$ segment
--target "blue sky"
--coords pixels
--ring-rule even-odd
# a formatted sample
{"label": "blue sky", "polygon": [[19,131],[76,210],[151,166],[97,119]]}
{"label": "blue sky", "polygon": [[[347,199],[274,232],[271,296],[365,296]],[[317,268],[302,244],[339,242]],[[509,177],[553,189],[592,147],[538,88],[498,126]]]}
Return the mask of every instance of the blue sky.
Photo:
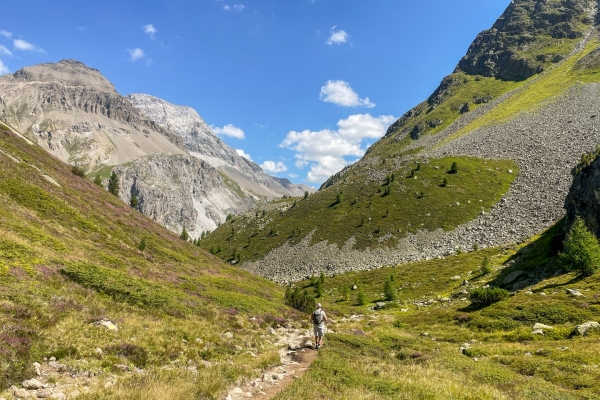
{"label": "blue sky", "polygon": [[366,148],[380,137],[391,123],[409,109],[429,96],[444,76],[451,72],[477,34],[491,26],[511,0],[274,0],[118,1],[86,2],[61,0],[43,1],[2,1],[3,18],[0,24],[0,73],[14,72],[25,66],[71,58],[98,69],[112,82],[121,94],[148,93],[174,103],[193,107],[229,145],[244,152],[271,174],[316,186],[345,165],[360,158]]}

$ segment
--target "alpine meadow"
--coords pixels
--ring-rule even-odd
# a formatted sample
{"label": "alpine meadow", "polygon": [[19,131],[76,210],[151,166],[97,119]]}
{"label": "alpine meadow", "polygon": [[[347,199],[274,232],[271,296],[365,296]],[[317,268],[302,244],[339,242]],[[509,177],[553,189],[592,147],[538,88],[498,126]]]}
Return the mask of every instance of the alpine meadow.
{"label": "alpine meadow", "polygon": [[[442,33],[459,40],[484,6],[461,0],[449,10],[447,2],[431,1],[435,10],[383,0],[381,4],[332,0],[227,4],[221,0],[199,4],[151,1],[145,11],[126,3],[106,5],[124,10],[113,23],[106,11],[67,5],[61,0],[48,13],[82,17],[72,33],[72,55],[61,60],[67,38],[56,26],[48,27],[49,42],[42,42],[41,25],[29,32],[40,44],[28,43],[15,24],[0,31],[0,74],[0,400],[45,398],[62,400],[317,399],[555,399],[600,399],[600,0],[497,0],[505,10],[490,27],[477,35],[467,50],[427,99],[408,109],[385,110],[399,105],[390,98],[410,97],[429,84],[409,77],[426,68],[402,46],[415,46],[403,29],[416,20],[432,31],[442,13],[467,14],[464,30]],[[366,65],[388,63],[387,81],[401,79],[407,90],[393,91]],[[374,64],[366,55],[376,41],[399,43]],[[120,67],[105,47],[122,37],[129,41]],[[443,63],[449,42],[419,41]],[[299,99],[315,81],[326,84],[305,103]],[[206,111],[176,104],[189,102],[189,93]],[[32,11],[33,21],[42,21],[44,6]],[[347,115],[348,109],[373,109],[368,113]],[[284,139],[274,137],[283,125],[288,132]],[[23,11],[16,3],[6,17]],[[174,53],[184,48],[189,52],[184,59]],[[316,67],[306,54],[320,57]],[[369,84],[379,88],[367,98]],[[103,60],[88,52],[94,46]]]}

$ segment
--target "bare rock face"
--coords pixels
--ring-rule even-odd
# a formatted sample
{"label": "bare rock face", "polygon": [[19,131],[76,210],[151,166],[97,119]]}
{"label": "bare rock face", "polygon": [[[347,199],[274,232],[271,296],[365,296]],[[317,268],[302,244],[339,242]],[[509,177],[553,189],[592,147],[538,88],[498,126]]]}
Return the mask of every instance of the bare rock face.
{"label": "bare rock face", "polygon": [[185,154],[181,138],[158,125],[136,109],[130,103],[117,93],[112,84],[96,70],[74,60],[64,60],[54,64],[48,63],[24,68],[13,74],[0,77],[0,118],[24,135],[35,141],[51,153],[67,163],[94,166],[103,164],[112,165],[125,163],[148,155],[162,153]]}
{"label": "bare rock face", "polygon": [[574,171],[575,172],[572,185],[565,200],[564,206],[566,210],[566,228],[570,229],[576,217],[579,216],[583,219],[590,230],[598,237],[600,237],[600,159],[597,152],[594,158],[590,163],[586,163],[577,167]]}
{"label": "bare rock face", "polygon": [[206,162],[189,155],[167,155],[161,154],[140,159],[124,165],[118,166],[115,170],[120,179],[120,195],[123,201],[129,202],[134,193],[139,202],[136,208],[141,212],[169,229],[178,233],[185,227],[192,238],[200,237],[202,232],[214,230],[218,223],[225,221],[228,214],[235,214],[249,209],[257,203],[252,196],[245,194],[238,188],[233,187],[211,166]]}
{"label": "bare rock face", "polygon": [[126,97],[134,106],[162,127],[171,131],[180,136],[187,151],[193,156],[205,161],[213,167],[224,173],[238,184],[245,190],[257,196],[270,198],[284,196],[301,196],[305,190],[313,191],[312,188],[295,185],[288,181],[282,181],[267,174],[255,163],[239,155],[236,150],[228,146],[212,132],[210,128],[195,110],[191,107],[175,105],[153,96],[145,94],[131,94]]}

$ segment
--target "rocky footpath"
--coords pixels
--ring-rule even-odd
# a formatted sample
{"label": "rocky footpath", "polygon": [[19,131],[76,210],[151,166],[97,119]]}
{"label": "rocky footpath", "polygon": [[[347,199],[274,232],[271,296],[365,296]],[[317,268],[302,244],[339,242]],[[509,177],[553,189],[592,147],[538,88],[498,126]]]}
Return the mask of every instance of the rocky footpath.
{"label": "rocky footpath", "polygon": [[[445,131],[432,138],[425,138],[430,146],[439,143],[439,147],[420,153],[418,157],[471,156],[483,158],[512,159],[518,163],[520,172],[509,190],[497,205],[474,220],[460,226],[453,231],[419,232],[400,239],[397,249],[352,250],[352,240],[340,247],[323,242],[310,246],[310,234],[296,246],[285,245],[270,252],[262,261],[242,263],[242,268],[281,283],[298,280],[321,273],[332,274],[377,268],[382,266],[446,256],[459,249],[471,249],[476,242],[480,247],[492,246],[523,241],[549,227],[564,215],[563,204],[572,182],[571,170],[578,162],[582,153],[592,151],[600,141],[600,84],[589,84],[572,88],[564,95],[539,110],[521,115],[503,124],[483,128],[445,144],[440,144],[449,133]],[[449,132],[456,128],[450,127]]]}

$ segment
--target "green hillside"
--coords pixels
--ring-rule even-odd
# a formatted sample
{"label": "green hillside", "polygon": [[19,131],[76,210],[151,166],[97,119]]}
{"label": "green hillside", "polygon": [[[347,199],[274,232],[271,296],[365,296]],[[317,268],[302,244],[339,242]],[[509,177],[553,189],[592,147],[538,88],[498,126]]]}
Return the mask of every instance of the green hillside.
{"label": "green hillside", "polygon": [[[393,246],[408,233],[420,230],[451,229],[474,218],[497,202],[508,189],[518,170],[517,164],[510,161],[450,157],[441,159],[402,161],[396,164],[394,160],[371,167],[368,174],[360,171],[354,174],[348,174],[344,180],[335,185],[313,194],[307,198],[278,203],[285,211],[278,209],[233,217],[201,242],[201,246],[227,261],[245,261],[258,259],[269,251],[287,242],[295,244],[314,231],[310,243],[326,240],[341,246],[352,237],[356,239],[355,248],[361,249]],[[454,162],[458,168],[455,174],[451,170]]]}
{"label": "green hillside", "polygon": [[[590,321],[597,321],[600,314],[600,279],[597,275],[589,278],[561,271],[556,255],[564,234],[562,221],[542,235],[524,244],[460,254],[441,260],[413,263],[366,272],[350,273],[328,278],[321,285],[321,301],[331,321],[325,347],[309,372],[275,399],[319,398],[355,399],[596,399],[599,390],[598,369],[600,362],[599,329],[592,330],[584,337],[575,334],[575,326]],[[489,305],[479,305],[470,301],[467,293],[488,284],[508,287],[523,281],[526,289],[518,291],[505,300]],[[507,285],[502,283],[514,271],[523,271],[522,277]],[[312,293],[316,286],[314,281],[302,281],[298,285]],[[397,299],[390,301],[386,298],[386,282]],[[491,272],[481,272],[484,259],[489,259]],[[567,293],[567,289],[576,289],[585,295],[576,297]],[[537,323],[548,325],[536,334],[533,328]],[[373,310],[376,302],[383,302],[383,309]]]}
{"label": "green hillside", "polygon": [[[92,374],[101,384],[110,376],[135,367],[143,369],[146,382],[140,389],[135,382],[120,386],[118,398],[132,398],[134,392],[142,398],[151,398],[150,393],[175,393],[160,398],[217,398],[237,380],[245,376],[256,376],[267,366],[279,363],[277,348],[262,344],[260,336],[268,326],[297,318],[296,314],[283,306],[283,290],[279,286],[229,266],[173,234],[124,204],[121,200],[86,179],[73,174],[68,166],[50,156],[37,145],[31,145],[2,127],[0,141],[0,398],[4,389],[34,375],[32,363],[54,356],[71,370]],[[118,324],[118,332],[93,325],[104,318]],[[108,390],[101,398],[110,398],[114,395]],[[199,369],[192,375],[188,367]]]}

